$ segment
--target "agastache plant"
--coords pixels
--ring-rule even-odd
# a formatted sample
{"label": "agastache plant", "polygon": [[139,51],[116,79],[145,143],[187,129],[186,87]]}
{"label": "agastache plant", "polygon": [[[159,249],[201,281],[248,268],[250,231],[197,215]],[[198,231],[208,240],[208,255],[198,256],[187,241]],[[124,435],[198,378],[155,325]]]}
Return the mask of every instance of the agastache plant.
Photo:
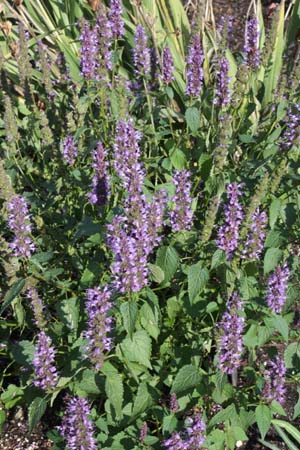
{"label": "agastache plant", "polygon": [[109,186],[108,167],[108,163],[106,159],[107,154],[101,142],[99,142],[96,150],[92,153],[93,158],[92,167],[95,171],[95,173],[92,179],[92,189],[88,196],[91,203],[95,205],[101,206],[105,205],[108,199],[109,195]]}
{"label": "agastache plant", "polygon": [[259,39],[259,24],[257,18],[251,18],[247,23],[246,27],[245,42],[244,52],[245,52],[247,66],[253,69],[257,69],[259,67],[260,63]]}
{"label": "agastache plant", "polygon": [[150,50],[148,46],[148,41],[145,29],[141,24],[138,24],[135,33],[134,38],[135,46],[133,50],[133,58],[135,70],[135,74],[137,77],[146,76],[150,75],[151,69],[151,54]]}
{"label": "agastache plant", "polygon": [[64,140],[62,144],[62,152],[63,158],[67,164],[72,165],[70,166],[74,165],[77,156],[78,150],[74,139],[72,135],[68,135]]}
{"label": "agastache plant", "polygon": [[173,177],[173,183],[175,186],[175,194],[172,199],[173,207],[170,213],[170,218],[171,226],[173,231],[177,231],[190,230],[192,225],[193,216],[193,212],[191,206],[192,201],[191,194],[191,180],[190,182],[191,173],[185,169],[180,171],[176,171]]}
{"label": "agastache plant", "polygon": [[193,416],[186,418],[186,425],[185,429],[181,432],[174,432],[171,437],[163,442],[164,447],[169,450],[197,450],[203,447],[203,445],[206,439],[205,434],[206,427],[204,422],[200,413],[194,413]]}
{"label": "agastache plant", "polygon": [[20,257],[29,258],[34,251],[35,247],[30,235],[32,230],[31,231],[30,217],[27,204],[24,198],[18,195],[14,195],[11,199],[6,202],[6,206],[8,219],[8,224],[10,229],[14,234],[14,240],[8,244],[13,252],[13,256]]}
{"label": "agastache plant", "polygon": [[125,32],[124,27],[124,21],[122,17],[122,7],[121,0],[111,0],[110,3],[110,7],[109,16],[112,32],[112,37],[115,39],[121,39]]}
{"label": "agastache plant", "polygon": [[30,299],[35,322],[38,328],[42,330],[44,327],[46,322],[44,316],[44,309],[45,307],[41,298],[40,298],[36,288],[32,287],[30,287],[27,292],[27,296],[29,300]]}
{"label": "agastache plant", "polygon": [[87,290],[86,310],[88,315],[88,327],[84,334],[88,341],[87,348],[87,354],[92,364],[96,370],[100,370],[103,366],[105,353],[111,349],[112,339],[108,336],[111,331],[112,317],[108,316],[108,314],[111,308],[111,291],[106,287],[104,288],[96,288]]}
{"label": "agastache plant", "polygon": [[218,232],[218,236],[217,243],[218,248],[224,250],[228,258],[231,258],[234,252],[238,248],[239,229],[243,218],[243,214],[242,207],[239,202],[239,198],[242,194],[241,189],[242,185],[235,182],[227,185],[227,196],[230,202],[224,207],[225,217],[225,224],[221,226]]}
{"label": "agastache plant", "polygon": [[218,340],[218,366],[222,372],[232,375],[241,365],[241,358],[243,347],[242,332],[243,334],[245,318],[241,316],[243,309],[243,305],[239,295],[235,291],[227,303],[226,310],[219,325],[221,335]]}
{"label": "agastache plant", "polygon": [[193,96],[197,97],[200,93],[202,89],[203,79],[203,65],[204,59],[203,52],[199,35],[194,35],[192,38],[187,59],[187,64],[186,73],[187,79],[186,92],[189,96]]}
{"label": "agastache plant", "polygon": [[266,213],[257,208],[252,217],[247,237],[242,255],[243,259],[259,260],[263,250],[266,231],[265,231],[268,220]]}
{"label": "agastache plant", "polygon": [[112,61],[112,54],[111,50],[112,42],[112,29],[111,24],[108,18],[104,7],[101,4],[100,10],[97,16],[95,30],[97,34],[98,38],[98,49],[99,47],[98,56],[98,72],[100,79],[105,79],[106,73],[106,69],[112,70],[113,66]]}
{"label": "agastache plant", "polygon": [[224,108],[228,106],[230,102],[231,98],[229,86],[230,81],[229,74],[229,63],[226,57],[223,56],[219,58],[218,65],[216,81],[216,95],[214,100],[214,104],[218,105],[219,107]]}
{"label": "agastache plant", "polygon": [[174,76],[174,63],[172,55],[169,47],[166,47],[163,49],[162,56],[161,78],[163,84],[166,85],[171,84],[175,77]]}
{"label": "agastache plant", "polygon": [[271,402],[274,400],[282,404],[285,402],[285,393],[286,395],[285,382],[286,368],[283,360],[278,354],[274,360],[267,361],[266,367],[267,367],[264,373],[265,384],[264,385],[262,394],[263,398]]}
{"label": "agastache plant", "polygon": [[99,46],[99,42],[97,30],[96,28],[91,29],[90,22],[84,21],[82,25],[81,32],[79,39],[81,44],[80,53],[81,51],[81,72],[86,81],[98,79],[98,68],[99,64],[98,60]]}
{"label": "agastache plant", "polygon": [[87,399],[79,397],[69,397],[66,402],[65,413],[59,430],[66,442],[68,450],[97,450],[98,447],[94,435],[94,426],[90,417],[90,407]]}
{"label": "agastache plant", "polygon": [[282,266],[278,266],[269,278],[268,280],[267,295],[266,297],[268,306],[272,311],[274,313],[280,314],[285,304],[287,296],[288,280],[290,275],[290,271],[286,263]]}
{"label": "agastache plant", "polygon": [[300,146],[300,108],[296,103],[292,107],[289,108],[286,120],[286,127],[284,131],[283,135],[280,141],[280,149],[283,151],[289,151],[293,145]]}
{"label": "agastache plant", "polygon": [[46,391],[52,389],[56,386],[58,379],[57,369],[54,364],[55,358],[55,351],[50,338],[44,331],[40,331],[38,337],[38,341],[34,356],[33,363],[35,375],[34,385]]}

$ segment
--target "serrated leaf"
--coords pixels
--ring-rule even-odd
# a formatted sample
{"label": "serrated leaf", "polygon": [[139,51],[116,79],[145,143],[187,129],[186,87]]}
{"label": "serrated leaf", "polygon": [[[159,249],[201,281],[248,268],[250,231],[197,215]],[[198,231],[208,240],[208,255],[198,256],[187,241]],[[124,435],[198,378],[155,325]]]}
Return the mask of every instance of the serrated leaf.
{"label": "serrated leaf", "polygon": [[40,397],[36,397],[30,405],[29,408],[29,413],[28,424],[29,432],[30,434],[36,425],[37,425],[44,414],[46,410],[47,404],[47,400],[46,402],[45,398]]}
{"label": "serrated leaf", "polygon": [[224,409],[220,411],[214,416],[212,418],[209,423],[209,428],[211,428],[218,424],[222,423],[229,419],[233,419],[237,415],[235,406],[233,405],[235,404],[230,404],[229,406]]}
{"label": "serrated leaf", "polygon": [[179,263],[179,258],[177,253],[175,249],[172,247],[163,246],[158,250],[156,260],[156,264],[163,270],[164,274],[164,282],[168,282],[173,276],[175,273]]}
{"label": "serrated leaf", "polygon": [[284,359],[286,368],[291,369],[293,369],[299,371],[300,369],[300,343],[298,342],[294,342],[290,344],[289,344],[285,350],[284,355]]}
{"label": "serrated leaf", "polygon": [[284,318],[280,316],[275,316],[277,317],[272,318],[272,324],[276,329],[282,336],[286,342],[288,342],[289,334],[289,328],[288,324]]}
{"label": "serrated leaf", "polygon": [[165,277],[163,270],[158,266],[154,264],[149,264],[149,266],[151,277],[153,280],[155,282],[159,284],[163,282]]}
{"label": "serrated leaf", "polygon": [[272,415],[269,407],[265,405],[258,405],[255,410],[255,415],[258,427],[262,437],[262,439],[264,439],[271,426]]}
{"label": "serrated leaf", "polygon": [[2,306],[0,311],[0,315],[4,314],[3,313],[17,296],[18,296],[24,287],[25,285],[25,281],[24,279],[20,279],[8,290],[4,297]]}
{"label": "serrated leaf", "polygon": [[284,409],[280,403],[278,401],[274,400],[273,400],[271,404],[271,408],[273,412],[277,414],[282,416],[286,416],[286,413]]}
{"label": "serrated leaf", "polygon": [[269,248],[266,252],[264,258],[264,273],[265,275],[275,269],[282,257],[282,252],[283,251],[278,248]]}
{"label": "serrated leaf", "polygon": [[170,156],[170,161],[171,159],[172,164],[176,170],[181,170],[185,167],[186,161],[186,157],[182,150],[178,149],[174,149],[176,150],[173,150]]}
{"label": "serrated leaf", "polygon": [[118,420],[121,420],[123,416],[122,411],[123,398],[124,392],[123,385],[121,377],[119,373],[109,373],[106,378],[105,385],[105,391],[108,398],[115,410],[116,416]]}
{"label": "serrated leaf", "polygon": [[172,385],[171,393],[179,393],[195,387],[199,385],[201,381],[201,376],[199,370],[193,365],[184,365],[179,371],[176,376]]}
{"label": "serrated leaf", "polygon": [[138,390],[134,402],[131,419],[133,420],[134,419],[140,415],[149,408],[152,404],[153,403],[152,398],[149,392],[148,387],[146,382],[143,382],[139,385]]}
{"label": "serrated leaf", "polygon": [[211,270],[217,267],[218,267],[226,261],[225,252],[222,250],[219,249],[215,251],[212,258],[211,266]]}
{"label": "serrated leaf", "polygon": [[207,269],[202,267],[203,266],[200,263],[193,265],[189,268],[188,273],[188,291],[190,302],[193,303],[193,302],[197,296],[201,293],[207,283],[209,279],[209,273]]}
{"label": "serrated leaf", "polygon": [[78,299],[75,297],[71,297],[73,298],[66,299],[59,303],[58,306],[58,312],[60,316],[63,323],[71,330],[75,332],[76,332],[78,327],[79,314],[79,310]]}
{"label": "serrated leaf", "polygon": [[162,428],[163,433],[165,433],[172,434],[176,429],[178,421],[175,415],[173,413],[172,415],[164,416],[163,421],[163,430]]}
{"label": "serrated leaf", "polygon": [[133,334],[132,339],[128,337],[121,343],[121,347],[127,360],[140,363],[148,368],[152,367],[150,362],[151,350],[151,340],[146,331],[140,330]]}
{"label": "serrated leaf", "polygon": [[140,312],[141,316],[141,324],[149,334],[152,337],[156,340],[157,340],[160,330],[158,325],[159,319],[159,312],[156,306],[154,305],[150,306],[147,302],[142,307]]}
{"label": "serrated leaf", "polygon": [[281,206],[281,200],[278,198],[274,198],[270,206],[269,213],[269,223],[272,230],[280,214]]}
{"label": "serrated leaf", "polygon": [[81,376],[80,382],[77,382],[75,386],[79,388],[79,390],[84,392],[87,394],[94,394],[99,395],[100,393],[103,394],[104,390],[104,377],[100,375],[89,369],[86,369],[81,373],[80,378]]}
{"label": "serrated leaf", "polygon": [[126,302],[121,304],[120,310],[122,315],[124,327],[127,332],[130,336],[131,337],[134,330],[138,312],[138,308],[136,303],[132,301],[128,302]]}
{"label": "serrated leaf", "polygon": [[188,107],[185,113],[185,116],[186,122],[188,126],[193,133],[197,131],[200,125],[200,116],[199,111],[197,108],[193,107]]}
{"label": "serrated leaf", "polygon": [[12,351],[13,357],[16,362],[22,366],[30,366],[33,360],[34,356],[35,348],[34,344],[30,341],[23,340],[18,343],[12,347]]}

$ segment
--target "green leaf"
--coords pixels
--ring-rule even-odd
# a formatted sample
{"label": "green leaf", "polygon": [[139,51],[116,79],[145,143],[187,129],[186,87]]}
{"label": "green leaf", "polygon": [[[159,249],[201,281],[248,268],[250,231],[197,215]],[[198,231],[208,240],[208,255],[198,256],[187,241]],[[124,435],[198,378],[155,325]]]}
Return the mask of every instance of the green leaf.
{"label": "green leaf", "polygon": [[176,416],[173,414],[172,415],[164,416],[163,421],[163,428],[162,430],[165,435],[165,433],[172,434],[174,430],[175,432],[178,422]]}
{"label": "green leaf", "polygon": [[272,318],[272,324],[276,329],[282,336],[286,342],[288,342],[289,334],[289,327],[287,322],[284,318],[280,316],[275,316],[277,317]]}
{"label": "green leaf", "polygon": [[242,297],[244,300],[248,300],[257,296],[258,292],[256,287],[257,283],[256,279],[253,277],[242,276],[240,280],[240,290]]}
{"label": "green leaf", "polygon": [[147,382],[143,382],[139,385],[138,389],[137,394],[134,401],[132,413],[132,417],[131,418],[132,420],[136,418],[149,408],[151,407],[152,403],[153,403],[152,398],[149,392]]}
{"label": "green leaf", "polygon": [[130,302],[126,302],[121,304],[120,310],[122,315],[124,327],[126,331],[130,336],[131,337],[134,330],[138,312],[138,308],[136,303],[132,301]]}
{"label": "green leaf", "polygon": [[179,258],[177,253],[175,249],[172,247],[163,246],[158,250],[156,260],[156,265],[157,265],[163,270],[164,274],[164,282],[168,282],[172,278],[175,273],[179,263]]}
{"label": "green leaf", "polygon": [[97,374],[93,371],[89,369],[85,369],[80,375],[80,382],[76,382],[76,387],[81,391],[87,394],[92,394],[96,395],[103,394],[104,392],[104,377]]}
{"label": "green leaf", "polygon": [[288,446],[289,450],[299,450],[299,447],[294,444],[289,437],[279,425],[273,424],[274,427],[276,431],[285,443]]}
{"label": "green leaf", "polygon": [[75,332],[76,332],[78,327],[79,313],[79,309],[78,300],[76,297],[72,297],[64,300],[58,304],[58,312],[62,321],[69,329],[74,331]]}
{"label": "green leaf", "polygon": [[300,370],[300,343],[298,342],[294,342],[290,344],[289,344],[285,350],[284,355],[284,359],[286,368],[291,369],[298,371]]}
{"label": "green leaf", "polygon": [[152,367],[150,362],[151,350],[151,340],[146,331],[140,330],[133,334],[132,339],[129,337],[125,338],[121,345],[121,349],[123,350],[125,358],[129,361],[137,362],[147,367],[148,369]]}
{"label": "green leaf", "polygon": [[200,116],[199,111],[197,108],[193,107],[188,107],[185,113],[185,116],[186,122],[188,126],[193,133],[197,131],[200,125]]}
{"label": "green leaf", "polygon": [[176,170],[181,170],[185,167],[186,161],[186,157],[182,150],[178,149],[176,149],[171,153],[170,157],[172,164]]}
{"label": "green leaf", "polygon": [[188,274],[188,291],[190,302],[193,303],[196,297],[201,293],[209,279],[209,273],[207,269],[202,267],[203,266],[199,263],[189,267]]}
{"label": "green leaf", "polygon": [[159,284],[160,284],[164,281],[165,275],[162,269],[158,266],[154,264],[149,263],[150,274],[153,281]]}
{"label": "green leaf", "polygon": [[271,424],[272,416],[271,411],[269,407],[265,405],[258,405],[255,410],[255,415],[258,427],[262,437],[263,440],[270,428]]}
{"label": "green leaf", "polygon": [[0,409],[0,432],[1,434],[3,430],[3,426],[6,420],[6,412],[2,409]]}
{"label": "green leaf", "polygon": [[275,269],[279,262],[282,256],[282,250],[281,250],[277,248],[270,248],[266,251],[264,259],[264,273],[265,275]]}
{"label": "green leaf", "polygon": [[274,400],[273,400],[271,404],[271,408],[272,412],[276,413],[277,414],[282,416],[286,416],[286,413],[284,409],[280,403],[278,401]]}
{"label": "green leaf", "polygon": [[278,198],[274,198],[270,206],[269,215],[269,223],[272,230],[279,216],[281,208],[281,200]]}
{"label": "green leaf", "polygon": [[298,399],[296,404],[294,408],[293,419],[294,421],[300,414],[300,390],[299,388],[297,389],[298,395]]}
{"label": "green leaf", "polygon": [[218,267],[226,261],[225,254],[226,253],[222,250],[219,249],[215,251],[212,258],[211,266],[211,270]]}
{"label": "green leaf", "polygon": [[235,418],[237,416],[236,409],[234,404],[230,404],[229,406],[224,409],[220,411],[215,415],[212,418],[209,423],[209,428],[211,428],[218,424],[225,422],[227,420]]}
{"label": "green leaf", "polygon": [[157,340],[160,330],[158,325],[159,319],[159,312],[156,306],[155,305],[151,305],[151,306],[147,303],[145,303],[142,307],[140,312],[141,316],[141,324],[149,334],[152,337],[156,340]]}
{"label": "green leaf", "polygon": [[36,397],[30,405],[29,408],[29,416],[28,421],[29,433],[31,433],[34,428],[39,422],[41,418],[44,414],[46,410],[47,404],[47,400],[46,402],[45,398],[40,397]]}
{"label": "green leaf", "polygon": [[15,361],[22,366],[31,366],[34,356],[35,348],[34,344],[30,341],[23,340],[13,346],[11,350]]}
{"label": "green leaf", "polygon": [[193,365],[184,365],[178,372],[176,376],[172,385],[171,393],[179,393],[195,387],[199,385],[201,381],[201,376],[199,370]]}
{"label": "green leaf", "polygon": [[108,398],[115,410],[116,416],[118,420],[121,420],[123,416],[122,411],[123,397],[124,391],[121,377],[119,373],[109,373],[106,377],[105,387],[105,391]]}
{"label": "green leaf", "polygon": [[25,285],[25,281],[24,279],[20,279],[9,289],[4,297],[2,306],[0,311],[0,315],[4,314],[3,313],[12,302],[20,293],[24,287]]}
{"label": "green leaf", "polygon": [[6,409],[9,409],[14,407],[18,402],[22,400],[23,394],[23,390],[19,387],[13,384],[9,384],[6,390],[2,393],[0,398],[2,403],[4,404]]}

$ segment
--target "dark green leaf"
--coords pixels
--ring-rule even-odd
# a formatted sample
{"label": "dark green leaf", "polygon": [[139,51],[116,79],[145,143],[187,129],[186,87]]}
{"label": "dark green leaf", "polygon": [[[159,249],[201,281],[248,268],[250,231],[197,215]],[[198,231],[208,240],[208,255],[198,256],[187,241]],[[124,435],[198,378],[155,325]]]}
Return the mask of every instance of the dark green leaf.
{"label": "dark green leaf", "polygon": [[207,269],[202,267],[203,266],[200,263],[193,265],[189,268],[188,273],[188,290],[190,302],[193,303],[196,297],[201,293],[209,279],[209,273]]}
{"label": "dark green leaf", "polygon": [[138,312],[137,304],[135,302],[131,301],[132,302],[126,302],[121,304],[120,310],[122,315],[124,327],[127,332],[130,336],[131,337],[134,330]]}
{"label": "dark green leaf", "polygon": [[271,411],[269,407],[265,405],[258,405],[255,410],[255,415],[258,427],[262,437],[263,440],[270,428],[271,424],[272,416]]}
{"label": "dark green leaf", "polygon": [[199,385],[201,381],[201,376],[199,370],[193,365],[184,365],[178,372],[173,382],[171,392],[177,394],[195,387]]}
{"label": "dark green leaf", "polygon": [[132,339],[128,337],[122,342],[121,347],[124,353],[126,359],[129,361],[137,362],[149,368],[151,368],[150,358],[151,354],[151,340],[146,331],[140,330],[133,334]]}
{"label": "dark green leaf", "polygon": [[24,287],[25,285],[25,281],[24,279],[20,279],[8,290],[4,298],[2,306],[0,311],[0,315],[4,314],[3,313],[12,302],[20,293]]}
{"label": "dark green leaf", "polygon": [[164,274],[164,282],[168,282],[173,276],[175,273],[179,263],[179,259],[178,255],[176,251],[173,247],[169,247],[163,246],[165,247],[162,247],[158,250],[156,260],[156,264],[163,270]]}
{"label": "dark green leaf", "polygon": [[266,275],[270,272],[275,269],[279,262],[282,256],[282,250],[281,250],[277,248],[270,248],[266,251],[264,259],[264,274]]}
{"label": "dark green leaf", "polygon": [[46,410],[47,405],[47,401],[43,398],[42,397],[38,397],[33,400],[29,407],[29,415],[28,422],[29,432],[30,434],[36,425],[37,425],[44,414]]}
{"label": "dark green leaf", "polygon": [[193,133],[197,131],[200,125],[200,116],[199,111],[198,109],[194,107],[187,108],[185,115],[186,122],[188,126]]}

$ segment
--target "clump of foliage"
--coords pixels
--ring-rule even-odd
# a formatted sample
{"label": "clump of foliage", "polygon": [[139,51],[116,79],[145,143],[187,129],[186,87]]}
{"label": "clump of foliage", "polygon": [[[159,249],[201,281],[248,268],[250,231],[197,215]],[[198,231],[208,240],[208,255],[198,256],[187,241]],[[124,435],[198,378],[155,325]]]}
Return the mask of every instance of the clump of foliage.
{"label": "clump of foliage", "polygon": [[300,413],[298,382],[300,378],[299,320],[299,287],[300,143],[298,47],[293,44],[299,32],[300,8],[297,0],[285,19],[284,1],[278,8],[266,38],[260,2],[252,5],[246,27],[244,50],[234,55],[230,48],[231,20],[227,17],[211,31],[200,8],[190,25],[180,0],[148,2],[84,2],[25,0],[21,2],[5,1],[1,13],[2,27],[0,63],[1,75],[1,158],[0,162],[1,236],[1,400],[0,422],[5,423],[6,411],[18,404],[27,405],[30,430],[50,411],[57,424],[49,433],[54,449],[208,449],[212,450],[233,449],[247,441],[258,428],[258,440],[267,448],[278,448],[268,440],[270,428],[292,449],[300,443],[300,434],[296,423]]}

